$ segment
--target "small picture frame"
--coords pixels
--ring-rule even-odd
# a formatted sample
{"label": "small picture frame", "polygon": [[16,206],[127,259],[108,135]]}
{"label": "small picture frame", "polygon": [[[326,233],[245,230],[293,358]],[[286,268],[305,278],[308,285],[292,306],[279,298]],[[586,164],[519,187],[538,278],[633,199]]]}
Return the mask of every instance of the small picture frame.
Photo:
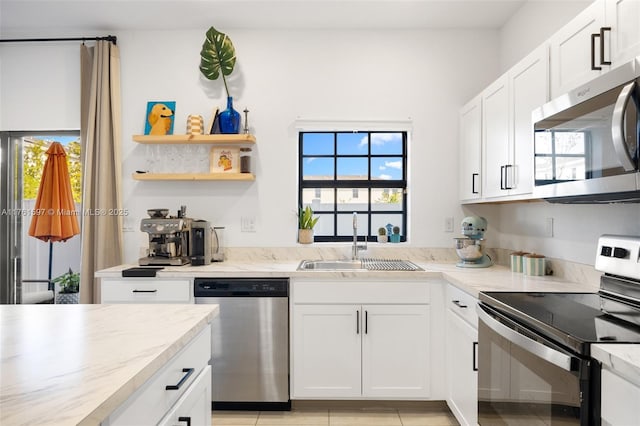
{"label": "small picture frame", "polygon": [[208,126],[208,134],[218,134],[220,133],[219,126],[219,114],[220,110],[219,108],[215,108],[212,114],[212,116]]}
{"label": "small picture frame", "polygon": [[173,135],[175,116],[175,101],[148,101],[145,117],[145,135]]}
{"label": "small picture frame", "polygon": [[210,173],[240,173],[239,162],[239,155],[240,153],[239,148],[223,147],[213,147],[210,152]]}

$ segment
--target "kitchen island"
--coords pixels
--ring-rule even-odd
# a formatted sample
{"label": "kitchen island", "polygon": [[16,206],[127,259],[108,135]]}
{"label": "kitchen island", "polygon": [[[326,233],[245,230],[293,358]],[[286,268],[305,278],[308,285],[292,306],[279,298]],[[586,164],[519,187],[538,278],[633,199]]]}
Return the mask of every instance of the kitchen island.
{"label": "kitchen island", "polygon": [[61,424],[70,425],[100,424],[120,407],[200,333],[207,328],[218,311],[218,305],[4,305],[0,307],[0,424],[15,425]]}

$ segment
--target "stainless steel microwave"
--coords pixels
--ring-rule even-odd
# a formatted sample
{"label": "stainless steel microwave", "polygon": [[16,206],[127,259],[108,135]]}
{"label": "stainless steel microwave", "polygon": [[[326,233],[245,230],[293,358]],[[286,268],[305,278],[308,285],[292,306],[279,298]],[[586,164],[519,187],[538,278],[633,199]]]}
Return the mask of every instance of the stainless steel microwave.
{"label": "stainless steel microwave", "polygon": [[534,126],[534,196],[553,202],[582,203],[615,202],[640,202],[640,56],[633,61],[616,68],[584,85],[537,108],[532,114]]}

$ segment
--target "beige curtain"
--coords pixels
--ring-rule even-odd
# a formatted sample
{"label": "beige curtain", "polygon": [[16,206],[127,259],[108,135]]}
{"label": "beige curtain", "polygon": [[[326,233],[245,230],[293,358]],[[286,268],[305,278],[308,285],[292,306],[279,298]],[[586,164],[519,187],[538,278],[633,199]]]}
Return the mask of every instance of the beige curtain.
{"label": "beige curtain", "polygon": [[81,135],[83,155],[83,185],[82,246],[80,298],[81,303],[98,303],[99,292],[94,277],[95,271],[122,264],[122,226],[123,216],[119,214],[121,210],[121,119],[120,68],[119,50],[116,45],[108,41],[97,41],[95,47],[81,46]]}

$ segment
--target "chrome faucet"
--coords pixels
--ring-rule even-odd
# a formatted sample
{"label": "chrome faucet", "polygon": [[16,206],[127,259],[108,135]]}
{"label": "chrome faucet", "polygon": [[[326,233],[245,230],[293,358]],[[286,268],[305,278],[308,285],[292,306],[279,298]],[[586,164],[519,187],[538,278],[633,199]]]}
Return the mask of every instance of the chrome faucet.
{"label": "chrome faucet", "polygon": [[352,260],[359,260],[359,254],[358,254],[360,250],[367,250],[367,242],[365,236],[365,243],[362,245],[358,245],[357,236],[358,238],[357,227],[357,212],[353,212],[353,237],[352,256]]}

